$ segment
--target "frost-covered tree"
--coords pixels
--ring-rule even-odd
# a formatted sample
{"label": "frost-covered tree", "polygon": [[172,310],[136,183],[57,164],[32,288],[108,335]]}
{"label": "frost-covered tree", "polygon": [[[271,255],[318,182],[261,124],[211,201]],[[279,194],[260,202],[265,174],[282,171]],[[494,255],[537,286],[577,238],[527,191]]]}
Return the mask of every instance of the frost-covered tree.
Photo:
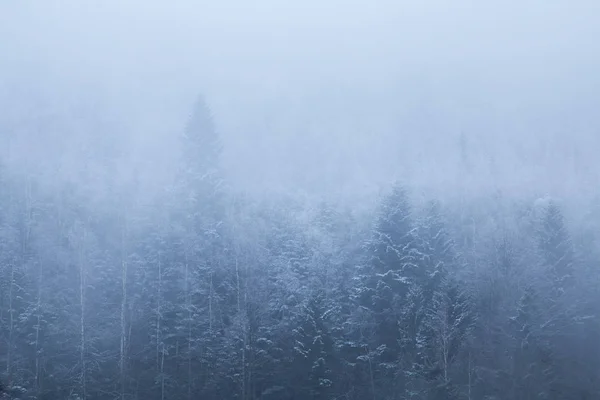
{"label": "frost-covered tree", "polygon": [[200,353],[205,362],[213,357],[205,345],[214,341],[215,333],[226,323],[222,300],[230,294],[225,288],[230,282],[231,271],[226,269],[228,262],[225,249],[222,179],[219,165],[220,143],[209,108],[203,99],[199,98],[194,105],[180,140],[182,157],[172,194],[170,221],[172,242],[168,249],[170,262],[178,271],[172,278],[179,289],[173,296],[178,307],[172,311],[176,322],[172,326],[174,330],[170,345],[169,357],[179,375],[177,386],[181,391],[180,396],[191,399],[198,388],[194,378],[194,368],[201,368]]}
{"label": "frost-covered tree", "polygon": [[415,232],[415,238],[419,252],[415,252],[418,265],[407,278],[409,289],[403,309],[400,325],[401,339],[403,355],[402,360],[402,372],[403,378],[406,382],[406,392],[409,397],[418,396],[423,390],[427,368],[425,364],[427,356],[422,350],[425,341],[429,340],[422,335],[428,329],[426,325],[431,322],[428,318],[436,307],[435,299],[442,295],[449,275],[457,272],[457,258],[453,242],[445,226],[439,203],[433,200],[428,205],[422,217],[418,220]]}
{"label": "frost-covered tree", "polygon": [[370,373],[376,392],[373,397],[392,396],[402,390],[404,381],[397,376],[402,348],[399,325],[402,318],[402,312],[410,286],[410,278],[418,272],[419,255],[408,192],[401,185],[395,185],[390,194],[381,202],[371,239],[367,245],[367,254],[365,264],[361,267],[357,290],[358,303],[369,312],[372,323],[373,334],[366,344],[369,350]]}
{"label": "frost-covered tree", "polygon": [[325,297],[323,293],[316,293],[309,299],[304,311],[299,317],[294,333],[295,343],[292,370],[302,378],[297,379],[294,386],[295,397],[322,400],[329,398],[333,384],[332,368],[334,361],[334,341],[331,335],[328,320],[331,311],[326,308]]}
{"label": "frost-covered tree", "polygon": [[511,331],[514,342],[513,353],[513,364],[511,374],[513,380],[510,387],[510,395],[516,398],[539,398],[539,396],[547,396],[547,389],[544,382],[545,369],[541,364],[548,356],[542,340],[540,328],[540,320],[539,299],[533,287],[527,287],[518,304],[516,315],[511,318]]}
{"label": "frost-covered tree", "polygon": [[559,295],[566,290],[571,283],[574,277],[574,268],[575,258],[574,251],[570,235],[565,224],[563,214],[556,202],[550,200],[545,204],[539,205],[541,214],[539,220],[538,232],[539,248],[544,262],[552,280],[556,295]]}

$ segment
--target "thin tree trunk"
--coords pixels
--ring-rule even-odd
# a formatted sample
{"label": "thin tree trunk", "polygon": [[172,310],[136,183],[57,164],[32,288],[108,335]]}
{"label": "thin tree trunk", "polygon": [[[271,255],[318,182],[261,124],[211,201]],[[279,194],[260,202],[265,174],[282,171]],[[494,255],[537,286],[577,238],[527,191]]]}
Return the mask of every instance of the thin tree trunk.
{"label": "thin tree trunk", "polygon": [[469,351],[468,354],[468,400],[472,400],[472,376],[471,355],[471,351]]}
{"label": "thin tree trunk", "polygon": [[[158,278],[157,297],[156,320],[156,354],[157,370],[161,369],[161,350],[162,337],[161,333],[162,293],[162,269],[161,256],[159,251],[158,260]],[[164,354],[162,358],[164,359]]]}
{"label": "thin tree trunk", "polygon": [[35,376],[36,394],[39,396],[41,386],[40,383],[40,340],[41,320],[42,296],[43,274],[43,263],[41,259],[40,258],[39,262],[38,289],[36,310],[37,314],[36,318],[35,337]]}
{"label": "thin tree trunk", "polygon": [[192,389],[192,370],[191,366],[192,352],[192,316],[191,301],[189,279],[189,266],[187,250],[186,248],[185,261],[185,307],[187,311],[187,329],[188,333],[187,344],[187,392],[188,400],[191,400]]}
{"label": "thin tree trunk", "polygon": [[164,344],[160,347],[162,347],[161,356],[160,370],[161,382],[161,400],[165,400],[165,376],[164,371],[165,351]]}
{"label": "thin tree trunk", "polygon": [[6,372],[9,384],[11,383],[12,363],[13,334],[14,330],[14,305],[13,300],[14,280],[15,268],[13,263],[11,261],[10,266],[9,291],[9,305],[9,331],[7,347],[7,355]]}
{"label": "thin tree trunk", "polygon": [[213,332],[212,331],[212,319],[213,321],[212,314],[212,304],[213,298],[212,300],[213,292],[213,279],[212,270],[210,273],[210,278],[209,297],[209,331]]}
{"label": "thin tree trunk", "polygon": [[[246,318],[242,318],[242,336],[243,337],[242,344],[242,357],[241,364],[242,362],[241,391],[241,396],[242,400],[246,400],[246,355],[247,335]],[[238,315],[242,317],[241,300],[241,289],[239,267],[238,259],[236,254],[235,261],[236,276],[237,296],[237,301]]]}
{"label": "thin tree trunk", "polygon": [[87,284],[85,262],[85,245],[87,237],[87,230],[84,225],[83,230],[82,241],[80,245],[79,253],[80,281],[80,352],[81,374],[81,379],[82,399],[87,400],[87,369],[85,356],[86,350],[86,332],[85,328],[86,298],[86,288]]}
{"label": "thin tree trunk", "polygon": [[126,248],[126,222],[124,222],[124,226],[122,228],[122,239],[121,243],[122,251],[122,290],[121,313],[120,317],[121,327],[120,350],[120,357],[119,361],[120,377],[121,389],[120,396],[121,400],[125,400],[125,379],[126,349],[127,333],[126,318],[127,296],[127,286],[128,264],[126,259],[127,255]]}
{"label": "thin tree trunk", "polygon": [[371,358],[370,352],[368,347],[367,346],[366,350],[368,358],[369,365],[370,381],[372,393],[373,400],[375,400],[376,396],[375,391],[374,377]]}

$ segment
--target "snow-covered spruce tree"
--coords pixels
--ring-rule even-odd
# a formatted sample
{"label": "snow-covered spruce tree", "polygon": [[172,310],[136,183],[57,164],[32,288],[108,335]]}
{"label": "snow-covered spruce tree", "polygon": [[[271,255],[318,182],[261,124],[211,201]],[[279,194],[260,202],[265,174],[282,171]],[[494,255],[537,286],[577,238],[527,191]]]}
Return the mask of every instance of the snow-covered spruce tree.
{"label": "snow-covered spruce tree", "polygon": [[[583,214],[583,220],[579,229],[573,233],[573,242],[578,259],[577,268],[575,274],[577,285],[577,290],[570,293],[572,297],[577,297],[569,301],[577,304],[577,313],[574,324],[573,336],[570,340],[572,351],[578,354],[579,368],[570,379],[574,379],[578,388],[589,397],[593,397],[593,393],[600,393],[600,382],[592,377],[594,372],[600,370],[600,346],[594,345],[600,335],[600,317],[598,311],[598,304],[600,304],[600,290],[598,268],[600,264],[600,196],[595,196]],[[580,371],[586,371],[584,375]]]}
{"label": "snow-covered spruce tree", "polygon": [[140,253],[143,254],[143,262],[145,270],[140,302],[144,311],[145,321],[133,326],[134,337],[139,337],[141,348],[138,358],[134,361],[133,372],[139,384],[140,396],[150,399],[164,400],[168,398],[168,394],[176,384],[173,379],[170,361],[174,350],[171,339],[174,335],[175,313],[177,305],[175,301],[178,289],[175,278],[176,274],[175,265],[171,258],[173,255],[170,251],[168,226],[164,218],[158,217],[146,227],[144,238],[139,244]]}
{"label": "snow-covered spruce tree", "polygon": [[[269,350],[269,358],[276,363],[277,372],[272,378],[265,380],[263,389],[272,395],[281,398],[290,395],[290,391],[294,386],[297,378],[293,370],[292,360],[295,355],[294,351],[295,341],[293,330],[297,327],[299,317],[303,314],[309,292],[311,278],[310,274],[311,250],[305,233],[299,227],[294,205],[291,201],[281,206],[275,206],[270,205],[263,211],[266,222],[269,228],[265,240],[265,248],[267,252],[267,266],[258,290],[263,291],[261,298],[265,303],[266,309],[265,321],[268,333],[267,339],[274,343],[273,348]],[[286,388],[283,392],[279,390],[272,392],[277,387]]]}
{"label": "snow-covered spruce tree", "polygon": [[310,297],[304,311],[299,317],[297,322],[298,326],[294,330],[295,345],[292,369],[298,378],[294,381],[294,397],[318,400],[329,399],[333,384],[332,367],[334,356],[334,343],[327,320],[329,314],[325,304],[325,295],[321,292],[317,292]]}
{"label": "snow-covered spruce tree", "polygon": [[3,181],[0,196],[0,334],[4,343],[0,352],[0,358],[1,366],[9,387],[21,386],[26,383],[26,377],[29,373],[27,362],[23,357],[28,351],[28,345],[25,339],[27,332],[27,307],[33,295],[33,288],[28,278],[28,265],[30,257],[31,202],[26,202],[28,185],[23,185],[16,180],[6,177]]}
{"label": "snow-covered spruce tree", "polygon": [[[331,329],[330,333],[335,345],[334,353],[335,357],[333,364],[329,366],[331,373],[335,377],[330,392],[332,396],[340,396],[354,391],[354,387],[358,383],[354,376],[357,370],[356,358],[365,354],[360,349],[355,347],[358,341],[350,340],[356,332],[350,317],[356,308],[352,300],[353,279],[355,266],[360,259],[360,241],[364,239],[358,232],[358,224],[353,214],[337,205],[332,203],[321,203],[312,216],[309,230],[311,247],[313,248],[313,256],[311,262],[311,276],[320,277],[312,282],[324,297],[323,302],[328,310],[328,322]],[[348,351],[352,347],[356,351]]]}
{"label": "snow-covered spruce tree", "polygon": [[94,309],[92,298],[96,289],[103,290],[104,288],[96,287],[95,274],[105,267],[98,251],[98,244],[92,231],[92,220],[88,210],[81,206],[83,200],[71,190],[64,190],[55,197],[55,214],[51,218],[58,245],[52,249],[55,260],[49,265],[48,288],[54,294],[45,301],[45,306],[48,311],[45,335],[52,349],[46,359],[44,370],[47,375],[52,377],[52,386],[45,389],[46,394],[65,399],[70,393],[76,394],[82,399],[94,394],[99,388],[92,374],[98,371],[98,364],[105,355],[98,351],[98,331],[92,328],[103,318]]}
{"label": "snow-covered spruce tree", "polygon": [[394,396],[403,391],[404,380],[398,376],[400,356],[402,352],[401,338],[399,324],[402,318],[402,312],[410,286],[410,277],[415,275],[419,256],[409,199],[405,188],[396,184],[389,195],[383,199],[378,214],[371,240],[367,244],[365,264],[361,266],[358,279],[357,300],[362,307],[369,312],[373,327],[373,334],[366,344],[370,373],[374,398],[384,398],[388,396]]}
{"label": "snow-covered spruce tree", "polygon": [[[103,268],[99,268],[94,274],[93,290],[90,294],[90,303],[95,307],[99,306],[94,317],[99,319],[99,323],[94,324],[92,328],[99,337],[96,345],[98,353],[106,354],[107,361],[99,363],[99,370],[97,379],[101,381],[102,390],[113,393],[115,397],[122,399],[135,395],[140,381],[136,371],[138,357],[143,358],[147,343],[148,324],[146,324],[148,311],[142,299],[143,287],[151,283],[146,278],[145,253],[139,242],[144,225],[139,217],[133,194],[129,191],[121,190],[122,196],[114,196],[110,204],[118,211],[108,213],[95,210],[102,223],[94,224],[92,229],[97,238],[98,246],[104,250],[103,259]],[[144,336],[139,335],[139,330],[145,328]],[[131,194],[126,198],[125,193]]]}
{"label": "snow-covered spruce tree", "polygon": [[511,325],[510,330],[513,341],[513,364],[511,374],[513,380],[512,384],[508,389],[511,398],[526,398],[547,398],[547,394],[544,376],[544,369],[540,364],[542,357],[547,358],[547,353],[542,338],[542,333],[540,327],[540,300],[534,287],[528,286],[519,302],[516,314],[510,319]]}
{"label": "snow-covered spruce tree", "polygon": [[433,296],[432,303],[423,320],[418,334],[417,345],[421,366],[420,373],[427,383],[425,389],[427,399],[435,400],[458,399],[462,398],[463,386],[470,383],[463,378],[470,372],[464,370],[469,366],[462,362],[469,343],[475,317],[471,307],[471,300],[462,286],[450,278],[443,282]]}
{"label": "snow-covered spruce tree", "polygon": [[39,398],[52,393],[55,381],[51,377],[50,361],[54,353],[54,337],[50,334],[52,329],[50,324],[57,321],[57,311],[52,305],[55,295],[60,292],[60,286],[56,284],[59,277],[57,273],[57,263],[61,256],[59,236],[56,231],[56,206],[51,197],[41,191],[35,179],[30,177],[20,181],[24,184],[21,197],[21,229],[24,229],[22,239],[24,281],[20,282],[20,287],[25,290],[22,294],[23,306],[19,321],[19,336],[22,342],[18,351],[24,362],[20,368],[21,376],[19,385],[24,388],[19,395]]}
{"label": "snow-covered spruce tree", "polygon": [[549,282],[546,288],[544,300],[545,317],[542,323],[542,334],[544,345],[544,357],[540,361],[540,366],[543,370],[547,387],[546,397],[550,399],[556,399],[565,398],[576,395],[580,390],[571,383],[574,379],[569,379],[570,375],[579,363],[579,355],[574,349],[568,350],[569,345],[573,344],[574,336],[581,307],[579,296],[573,296],[577,263],[571,236],[567,229],[563,214],[560,207],[554,200],[550,199],[537,204],[539,213],[537,228],[539,251],[544,264],[543,269]]}
{"label": "snow-covered spruce tree", "polygon": [[224,195],[219,163],[221,147],[209,108],[203,99],[199,98],[194,105],[181,139],[181,161],[173,192],[171,221],[173,230],[170,260],[179,268],[178,276],[174,277],[179,283],[180,291],[177,297],[178,307],[176,311],[177,322],[175,336],[171,339],[174,350],[171,354],[178,377],[179,397],[190,399],[199,394],[201,383],[196,380],[198,370],[214,368],[219,356],[209,351],[220,348],[218,332],[223,330],[233,309],[235,293],[229,289],[234,281],[234,270],[227,261],[224,225]]}
{"label": "snow-covered spruce tree", "polygon": [[474,290],[473,306],[478,316],[474,329],[471,351],[472,364],[477,370],[476,379],[472,379],[472,398],[483,398],[488,397],[507,400],[516,398],[513,390],[515,381],[513,377],[514,365],[512,352],[504,349],[512,349],[514,340],[510,333],[512,329],[510,319],[514,314],[520,294],[519,280],[527,266],[521,259],[516,242],[520,240],[517,232],[501,229],[487,234],[487,240],[479,250],[481,262],[474,267],[479,269],[478,280],[473,284]]}
{"label": "snow-covered spruce tree", "polygon": [[434,200],[429,203],[425,213],[425,217],[420,221],[419,226],[418,233],[421,245],[421,258],[415,278],[421,280],[425,302],[432,298],[436,288],[439,287],[447,276],[457,271],[459,261],[455,249],[454,243],[446,227],[439,202]]}
{"label": "snow-covered spruce tree", "polygon": [[556,201],[549,200],[544,204],[539,205],[541,214],[538,223],[538,231],[539,249],[547,270],[553,282],[554,295],[559,296],[572,284],[574,276],[574,271],[575,255],[570,235],[566,227],[562,212]]}
{"label": "snow-covered spruce tree", "polygon": [[291,203],[283,206],[268,204],[264,216],[269,227],[265,243],[268,254],[269,273],[267,277],[268,283],[268,289],[272,296],[269,300],[269,308],[274,318],[286,324],[291,323],[294,317],[299,314],[306,299],[307,292],[310,287],[310,267],[312,252],[306,233],[302,231]]}
{"label": "snow-covered spruce tree", "polygon": [[426,385],[427,366],[423,364],[428,356],[421,350],[424,346],[422,333],[428,315],[434,306],[434,299],[443,289],[449,273],[456,272],[457,262],[453,241],[446,229],[441,213],[440,204],[436,201],[430,201],[427,206],[422,217],[418,219],[415,234],[418,250],[415,254],[415,261],[418,267],[412,270],[412,274],[406,276],[409,288],[407,296],[402,311],[402,318],[399,325],[402,347],[402,368],[403,378],[406,382],[406,392],[409,397],[419,396]]}

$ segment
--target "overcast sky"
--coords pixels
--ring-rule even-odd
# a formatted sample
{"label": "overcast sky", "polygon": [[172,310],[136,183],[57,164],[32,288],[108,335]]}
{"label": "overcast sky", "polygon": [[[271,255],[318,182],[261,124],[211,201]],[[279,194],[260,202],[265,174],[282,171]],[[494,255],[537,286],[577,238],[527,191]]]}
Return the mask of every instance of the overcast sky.
{"label": "overcast sky", "polygon": [[129,136],[142,169],[160,165],[198,92],[207,95],[225,144],[224,164],[234,183],[247,189],[303,187],[308,190],[352,192],[371,190],[396,177],[428,185],[454,185],[465,180],[459,173],[459,136],[464,133],[477,175],[469,181],[474,185],[497,186],[516,191],[536,185],[542,190],[564,192],[598,182],[600,138],[600,2],[592,0],[471,1],[329,0],[277,1],[273,0],[163,1],[2,0],[0,4],[0,97],[5,127],[43,109],[63,113],[82,101],[114,124],[116,133]]}

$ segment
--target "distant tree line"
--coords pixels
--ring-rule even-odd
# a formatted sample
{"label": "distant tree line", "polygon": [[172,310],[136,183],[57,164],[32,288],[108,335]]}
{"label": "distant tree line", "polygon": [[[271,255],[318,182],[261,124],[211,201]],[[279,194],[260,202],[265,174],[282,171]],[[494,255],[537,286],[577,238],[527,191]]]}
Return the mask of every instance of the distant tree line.
{"label": "distant tree line", "polygon": [[409,185],[393,184],[367,216],[331,203],[307,204],[293,197],[253,200],[229,187],[219,166],[221,147],[208,106],[199,99],[180,138],[183,150],[176,178],[161,194],[144,202],[115,186],[109,201],[98,205],[84,188],[68,184],[50,191],[37,177],[0,165],[0,361],[5,389],[16,399],[98,399],[383,400],[400,399],[423,400],[579,400],[600,398],[600,240],[600,203],[591,205],[585,223],[569,223],[560,202],[552,199],[506,199],[496,196],[466,199],[461,203],[437,199],[414,202]]}

